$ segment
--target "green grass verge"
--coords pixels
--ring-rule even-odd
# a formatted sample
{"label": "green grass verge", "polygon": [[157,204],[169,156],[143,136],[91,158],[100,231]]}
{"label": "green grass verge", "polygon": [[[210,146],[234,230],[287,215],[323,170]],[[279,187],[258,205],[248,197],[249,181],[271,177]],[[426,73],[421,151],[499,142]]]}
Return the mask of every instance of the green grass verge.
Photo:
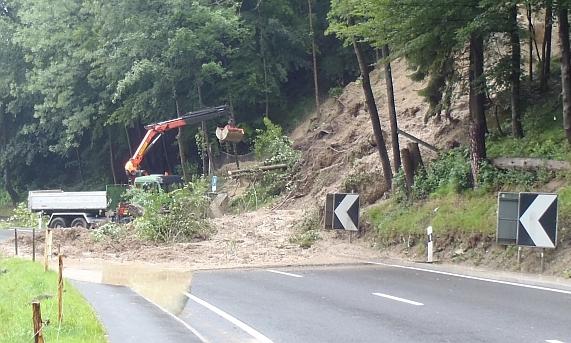
{"label": "green grass verge", "polygon": [[404,234],[424,234],[427,226],[432,225],[435,233],[468,233],[477,232],[486,234],[495,232],[496,222],[496,199],[494,195],[473,191],[469,191],[459,194],[435,195],[424,201],[407,206],[392,200],[371,208],[367,211],[366,216],[378,235],[385,237],[391,237]]}
{"label": "green grass verge", "polygon": [[25,260],[0,258],[0,321],[2,325],[0,336],[0,342],[33,342],[32,311],[31,301],[39,297],[52,296],[41,300],[42,319],[45,321],[49,320],[49,324],[44,326],[43,333],[46,342],[74,343],[79,342],[107,342],[103,328],[90,306],[85,300],[69,283],[65,283],[63,314],[64,318],[61,327],[57,324],[57,275],[53,272],[44,273],[42,265]]}
{"label": "green grass verge", "polygon": [[[490,157],[531,157],[571,161],[571,146],[567,143],[563,128],[561,102],[557,94],[553,93],[543,97],[533,104],[528,107],[523,116],[524,139],[517,139],[506,136],[503,137],[495,135],[489,138],[487,142],[487,152]],[[510,128],[506,127],[504,131],[510,133]],[[508,120],[505,124],[509,124]]]}

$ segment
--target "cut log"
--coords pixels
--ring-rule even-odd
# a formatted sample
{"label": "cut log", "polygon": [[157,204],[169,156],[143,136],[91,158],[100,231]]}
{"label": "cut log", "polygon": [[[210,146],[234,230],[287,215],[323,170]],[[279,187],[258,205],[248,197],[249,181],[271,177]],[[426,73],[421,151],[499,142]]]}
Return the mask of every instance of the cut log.
{"label": "cut log", "polygon": [[255,168],[247,169],[233,170],[229,170],[228,173],[229,176],[236,176],[245,174],[263,172],[267,171],[283,169],[287,169],[289,165],[285,164],[278,164],[276,165],[262,166]]}
{"label": "cut log", "polygon": [[218,127],[216,130],[216,135],[220,142],[221,143],[227,142],[231,142],[236,143],[241,142],[244,136],[244,130],[230,125],[228,125],[223,128]]}
{"label": "cut log", "polygon": [[424,165],[419,147],[418,143],[414,142],[409,142],[407,146],[410,152],[411,157],[413,166],[413,172],[416,174],[420,168],[424,167]]}
{"label": "cut log", "polygon": [[535,158],[497,158],[492,160],[492,164],[496,167],[500,169],[510,169],[533,170],[543,169],[542,168],[552,171],[566,171],[571,170],[571,163],[564,161],[550,160]]}
{"label": "cut log", "polygon": [[406,187],[407,195],[410,199],[412,195],[412,187],[414,183],[414,177],[413,164],[411,156],[409,149],[405,148],[401,150],[401,154],[402,166],[404,171],[405,177],[405,183]]}

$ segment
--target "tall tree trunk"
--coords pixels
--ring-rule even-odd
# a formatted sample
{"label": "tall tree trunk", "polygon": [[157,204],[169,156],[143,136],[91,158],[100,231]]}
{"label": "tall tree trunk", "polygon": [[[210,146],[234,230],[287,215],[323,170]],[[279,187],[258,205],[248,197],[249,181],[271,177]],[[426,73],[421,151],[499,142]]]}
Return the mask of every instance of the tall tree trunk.
{"label": "tall tree trunk", "polygon": [[129,152],[130,156],[133,156],[133,151],[132,149],[130,137],[128,128],[126,124],[124,124],[124,126],[127,142],[129,148]]}
{"label": "tall tree trunk", "polygon": [[470,125],[470,149],[472,174],[474,185],[477,186],[477,183],[481,161],[486,158],[485,135],[485,107],[484,109],[485,96],[483,84],[484,58],[484,48],[482,36],[474,33],[470,39],[470,103],[471,124]]}
{"label": "tall tree trunk", "polygon": [[563,116],[563,121],[565,133],[568,141],[571,145],[571,56],[569,36],[568,8],[561,6],[558,11],[559,27],[559,35],[561,54],[561,66],[562,88]]}
{"label": "tall tree trunk", "polygon": [[172,174],[172,170],[173,170],[169,156],[168,151],[166,144],[165,139],[161,139],[163,150],[164,157],[166,168],[167,166],[166,171],[170,174]]}
{"label": "tall tree trunk", "polygon": [[511,109],[512,131],[513,136],[517,138],[523,138],[523,131],[521,121],[521,116],[519,102],[520,104],[520,88],[521,66],[521,49],[519,31],[517,20],[517,6],[515,5],[511,7],[511,22],[512,30],[510,35],[511,39],[512,56],[511,63],[512,61],[511,84]]}
{"label": "tall tree trunk", "polygon": [[313,70],[314,78],[315,101],[316,107],[316,112],[319,117],[320,114],[320,107],[319,92],[318,73],[317,62],[316,49],[315,34],[313,26],[312,0],[308,0],[309,18],[310,34],[312,45]]}
{"label": "tall tree trunk", "polygon": [[[178,130],[178,133],[176,137],[177,140],[180,159],[181,166],[182,176],[185,181],[189,181],[186,168],[187,164],[186,157],[186,152],[184,144],[184,127],[180,127]],[[175,103],[177,115],[181,115],[178,99],[176,95],[176,90],[175,93]]]}
{"label": "tall tree trunk", "polygon": [[530,90],[533,79],[533,34],[532,15],[532,11],[531,4],[527,4],[527,16],[528,22],[529,40],[529,76]]}
{"label": "tall tree trunk", "polygon": [[110,161],[110,165],[114,184],[117,184],[117,177],[115,165],[115,157],[113,148],[113,144],[111,130],[108,126],[107,130],[108,132],[109,143],[108,141],[109,147]]}
{"label": "tall tree trunk", "polygon": [[552,35],[553,21],[552,5],[552,1],[548,0],[546,2],[545,22],[545,26],[544,37],[542,45],[542,65],[540,85],[542,90],[546,90],[548,86],[548,82],[550,74],[551,56]]}
{"label": "tall tree trunk", "polygon": [[[236,125],[236,123],[234,111],[232,98],[230,97],[229,103],[230,107],[230,124],[234,126]],[[240,169],[240,167],[238,155],[237,150],[237,146],[236,142],[233,142],[232,144],[233,148],[233,152],[237,169]]]}
{"label": "tall tree trunk", "polygon": [[380,157],[383,173],[384,180],[386,184],[387,189],[392,189],[392,176],[393,178],[390,162],[382,132],[381,125],[370,81],[368,68],[363,55],[361,48],[357,42],[353,39],[353,45],[361,73],[362,79],[362,85],[367,105],[369,112],[377,147]]}
{"label": "tall tree trunk", "polygon": [[391,65],[388,59],[390,55],[389,47],[386,43],[383,47],[383,53],[382,55],[386,62],[384,66],[386,87],[387,91],[387,99],[391,132],[391,144],[393,156],[393,162],[394,172],[397,173],[401,166],[401,161],[398,132],[398,125],[395,101],[394,92],[392,73]]}
{"label": "tall tree trunk", "polygon": [[[200,147],[202,152],[202,157],[203,175],[209,175],[209,163],[210,155],[208,151],[208,146],[209,146],[207,129],[206,122],[202,120],[201,124],[201,128],[203,141],[201,143],[202,146]],[[204,107],[202,95],[201,85],[198,81],[196,85],[198,96],[199,103],[200,109]]]}

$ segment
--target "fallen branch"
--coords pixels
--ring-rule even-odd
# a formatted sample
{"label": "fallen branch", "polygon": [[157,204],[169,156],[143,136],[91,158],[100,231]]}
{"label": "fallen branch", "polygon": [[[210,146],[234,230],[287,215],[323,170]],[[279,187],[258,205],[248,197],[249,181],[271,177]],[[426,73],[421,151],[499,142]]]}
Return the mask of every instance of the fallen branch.
{"label": "fallen branch", "polygon": [[571,163],[565,161],[549,160],[537,158],[497,158],[492,160],[492,164],[496,167],[500,169],[511,169],[534,170],[542,169],[543,168],[552,171],[566,171],[571,170]]}

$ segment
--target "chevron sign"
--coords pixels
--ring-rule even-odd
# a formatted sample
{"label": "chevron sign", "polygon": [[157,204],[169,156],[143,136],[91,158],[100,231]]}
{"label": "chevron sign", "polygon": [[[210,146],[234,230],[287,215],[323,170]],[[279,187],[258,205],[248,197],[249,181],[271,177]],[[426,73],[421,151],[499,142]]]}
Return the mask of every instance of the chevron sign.
{"label": "chevron sign", "polygon": [[558,200],[556,194],[528,193],[519,193],[519,219],[517,231],[517,245],[524,246],[547,248],[555,248],[557,243],[557,210]]}
{"label": "chevron sign", "polygon": [[359,221],[359,194],[332,193],[327,195],[325,213],[325,226],[329,229],[335,229],[351,231],[358,231]]}

